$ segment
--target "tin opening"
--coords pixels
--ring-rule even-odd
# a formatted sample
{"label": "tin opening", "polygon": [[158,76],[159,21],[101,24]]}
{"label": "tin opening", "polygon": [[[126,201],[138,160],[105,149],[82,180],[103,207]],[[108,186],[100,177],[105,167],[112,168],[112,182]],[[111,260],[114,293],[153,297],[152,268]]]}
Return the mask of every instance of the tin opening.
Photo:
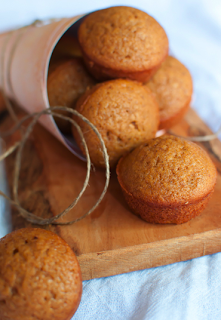
{"label": "tin opening", "polygon": [[[47,82],[50,75],[52,73],[60,66],[66,61],[77,58],[82,59],[81,51],[78,42],[77,37],[78,29],[82,21],[86,17],[84,16],[71,25],[56,42],[49,61],[47,77]],[[59,126],[59,118],[54,117],[55,122],[66,143],[74,154],[81,159],[86,160],[82,153],[75,141],[70,131],[62,130],[62,127]],[[49,94],[48,90],[47,90],[49,102],[50,106],[54,106],[53,103],[50,103]],[[67,126],[71,127],[71,124],[67,121],[63,120]],[[69,105],[66,106],[70,107]],[[62,92],[62,87],[61,90]]]}

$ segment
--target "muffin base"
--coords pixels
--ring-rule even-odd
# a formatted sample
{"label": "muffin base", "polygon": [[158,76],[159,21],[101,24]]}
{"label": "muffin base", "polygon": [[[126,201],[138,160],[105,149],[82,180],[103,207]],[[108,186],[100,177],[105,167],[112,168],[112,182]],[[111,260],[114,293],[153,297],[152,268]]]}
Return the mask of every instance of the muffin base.
{"label": "muffin base", "polygon": [[182,120],[182,119],[189,109],[190,108],[190,104],[191,98],[178,112],[170,117],[162,119],[160,119],[159,130],[164,129],[168,129],[175,125]]}
{"label": "muffin base", "polygon": [[103,81],[111,79],[120,78],[125,78],[138,81],[144,83],[148,81],[155,73],[159,68],[161,64],[166,58],[168,54],[167,53],[160,63],[156,66],[152,67],[151,69],[139,71],[127,71],[108,68],[97,63],[91,60],[87,55],[83,54],[83,58],[86,66],[88,70],[94,77],[96,79],[100,81]]}
{"label": "muffin base", "polygon": [[129,206],[135,214],[139,216],[144,220],[149,223],[160,224],[181,224],[187,222],[195,217],[200,215],[200,214],[205,208],[213,192],[213,190],[203,198],[193,203],[189,203],[181,205],[162,206],[158,205],[152,204],[142,199],[138,199],[123,189],[122,189],[125,199]]}

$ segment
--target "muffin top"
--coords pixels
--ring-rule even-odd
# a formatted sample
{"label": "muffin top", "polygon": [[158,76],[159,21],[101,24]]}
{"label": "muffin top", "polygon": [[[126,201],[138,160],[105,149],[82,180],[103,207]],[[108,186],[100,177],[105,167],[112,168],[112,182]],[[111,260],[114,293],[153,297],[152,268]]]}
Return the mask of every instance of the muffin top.
{"label": "muffin top", "polygon": [[81,48],[84,54],[94,62],[108,68],[134,72],[150,69],[161,63],[166,56],[168,51],[168,39],[164,30],[157,21],[146,13],[135,8],[123,6],[112,7],[94,12],[86,17],[80,26],[78,33],[78,37]]}
{"label": "muffin top", "polygon": [[26,320],[35,320],[40,319],[49,320],[53,319],[58,320],[69,320],[77,308],[81,297],[82,285],[80,269],[74,253],[65,241],[52,232],[41,229],[29,228],[25,228],[10,233],[0,240],[0,312],[2,320],[9,319],[18,320],[22,319]]}
{"label": "muffin top", "polygon": [[120,160],[117,167],[118,178],[124,189],[135,197],[145,199],[145,201],[159,205],[180,205],[190,203],[199,200],[211,192],[215,185],[217,173],[214,165],[206,152],[198,145],[185,139],[167,135],[147,141],[144,145],[140,146]]}
{"label": "muffin top", "polygon": [[[118,159],[126,152],[137,146],[150,138],[155,137],[159,122],[159,113],[158,106],[150,90],[146,88],[140,83],[131,80],[121,79],[116,79],[110,81],[104,82],[97,85],[80,97],[76,105],[76,110],[84,116],[96,126],[102,137],[107,148],[111,165],[115,164]],[[96,135],[89,126],[79,119],[75,119],[80,125],[84,133],[93,164],[104,166],[104,162],[99,140]]]}
{"label": "muffin top", "polygon": [[149,82],[146,83],[153,93],[159,105],[160,113],[160,122],[164,121],[172,117],[178,113],[181,109],[190,103],[193,89],[192,80],[190,73],[186,67],[178,60],[172,56],[168,56],[154,75]]}

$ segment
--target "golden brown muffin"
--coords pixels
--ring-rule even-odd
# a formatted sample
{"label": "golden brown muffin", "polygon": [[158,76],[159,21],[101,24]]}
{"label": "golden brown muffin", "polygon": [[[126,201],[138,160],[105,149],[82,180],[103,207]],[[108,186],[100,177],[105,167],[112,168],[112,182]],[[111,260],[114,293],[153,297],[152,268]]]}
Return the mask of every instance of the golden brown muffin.
{"label": "golden brown muffin", "polygon": [[[140,83],[131,80],[121,79],[117,79],[101,83],[86,92],[78,101],[76,105],[76,110],[84,116],[96,126],[102,137],[106,146],[109,156],[109,161],[112,167],[122,155],[139,145],[148,139],[155,136],[159,123],[159,113],[158,106],[150,90],[146,88]],[[88,147],[92,162],[97,166],[104,167],[104,161],[100,143],[96,135],[86,123],[74,117],[81,127]],[[82,150],[84,150],[74,128],[73,133],[78,144]]]}
{"label": "golden brown muffin", "polygon": [[90,72],[99,80],[105,80],[115,78],[128,78],[143,82],[147,81],[157,69],[166,57],[168,53],[168,39],[164,30],[155,19],[144,12],[131,7],[120,6],[118,7],[112,7],[94,12],[87,16],[80,25],[78,32],[78,39],[85,62]]}
{"label": "golden brown muffin", "polygon": [[[50,106],[66,106],[71,108],[75,108],[75,102],[83,92],[84,93],[87,88],[89,88],[95,84],[95,80],[88,74],[82,62],[82,58],[73,58],[61,62],[57,64],[55,68],[49,73],[48,78],[47,86],[48,96]],[[68,121],[55,117],[55,120],[60,130],[64,133],[71,133],[71,125]],[[57,111],[58,113],[66,116],[70,116],[69,112],[63,111]]]}
{"label": "golden brown muffin", "polygon": [[153,93],[159,105],[160,111],[160,125],[159,129],[167,129],[179,122],[187,111],[189,107],[192,95],[193,88],[192,79],[190,74],[187,68],[178,60],[172,56],[168,56],[154,75],[149,82],[146,83]]}
{"label": "golden brown muffin", "polygon": [[41,229],[25,228],[10,233],[0,240],[0,310],[1,320],[70,320],[77,309],[80,301],[82,290],[82,285],[81,274],[78,262],[76,256],[66,242],[52,232]]}
{"label": "golden brown muffin", "polygon": [[151,223],[173,223],[178,224],[186,222],[191,219],[200,214],[205,207],[214,189],[217,175],[216,168],[206,152],[196,144],[183,139],[167,135],[147,141],[144,145],[140,146],[124,157],[120,160],[117,166],[117,176],[126,200],[133,211],[143,219]]}

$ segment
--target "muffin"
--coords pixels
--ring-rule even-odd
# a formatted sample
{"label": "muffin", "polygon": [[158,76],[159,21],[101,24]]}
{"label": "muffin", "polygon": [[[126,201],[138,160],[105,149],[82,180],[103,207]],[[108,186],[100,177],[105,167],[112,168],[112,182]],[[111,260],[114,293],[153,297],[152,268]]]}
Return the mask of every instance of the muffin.
{"label": "muffin", "polygon": [[50,320],[67,320],[71,318],[77,309],[80,301],[82,290],[82,285],[81,274],[78,262],[75,255],[67,243],[58,236],[52,232],[41,229],[29,228],[25,228],[10,233],[0,240],[0,310],[1,320],[35,320],[39,319]]}
{"label": "muffin", "polygon": [[206,152],[201,147],[194,143],[181,138],[168,135],[153,139],[140,146],[124,157],[119,162],[117,166],[117,171],[118,179],[126,200],[132,211],[146,221],[152,223],[160,223],[164,224],[169,223],[181,224],[199,215],[206,206],[215,186],[217,174],[215,166]]}
{"label": "muffin", "polygon": [[99,80],[106,80],[116,78],[127,78],[143,82],[147,81],[154,73],[167,56],[168,52],[168,39],[164,30],[156,20],[146,13],[135,8],[122,6],[112,7],[94,12],[88,15],[81,24],[78,31],[78,38],[83,57],[90,72]]}
{"label": "muffin", "polygon": [[[84,93],[87,88],[89,88],[95,84],[95,80],[89,75],[84,66],[81,58],[76,57],[62,61],[57,64],[53,70],[51,70],[48,76],[47,86],[48,96],[49,103],[51,107],[56,106],[64,106],[74,108],[76,101],[82,93]],[[55,121],[60,130],[64,133],[69,134],[71,133],[71,123],[65,120],[55,117]],[[56,111],[56,112],[65,116],[70,116],[69,112],[61,110],[63,111]]]}
{"label": "muffin", "polygon": [[[89,90],[77,101],[76,110],[94,124],[102,136],[108,152],[110,165],[114,166],[120,157],[146,140],[155,136],[159,123],[159,113],[158,106],[150,90],[146,88],[140,83],[131,80],[121,79],[116,79],[98,84],[90,90]],[[101,149],[100,142],[91,128],[83,121],[76,117],[73,118],[81,127],[87,144],[92,162],[96,166],[105,167],[103,156]],[[73,133],[76,141],[83,152],[85,152],[75,128],[73,126]]]}
{"label": "muffin", "polygon": [[154,75],[149,82],[146,83],[153,93],[159,105],[160,113],[160,125],[159,129],[167,129],[179,122],[187,111],[189,107],[191,100],[193,88],[192,79],[190,73],[186,67],[178,60],[172,56],[168,56]]}

